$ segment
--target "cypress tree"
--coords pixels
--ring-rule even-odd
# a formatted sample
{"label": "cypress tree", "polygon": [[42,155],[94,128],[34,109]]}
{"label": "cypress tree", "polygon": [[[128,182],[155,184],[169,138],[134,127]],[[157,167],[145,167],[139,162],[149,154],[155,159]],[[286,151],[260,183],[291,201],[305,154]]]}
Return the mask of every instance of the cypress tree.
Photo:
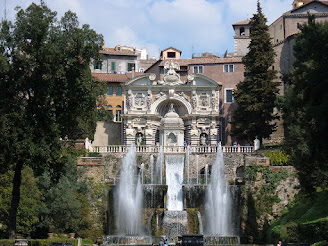
{"label": "cypress tree", "polygon": [[260,141],[264,138],[269,136],[275,129],[276,125],[273,121],[278,118],[273,112],[275,105],[276,97],[279,91],[279,82],[274,81],[276,77],[276,71],[270,69],[274,62],[275,55],[268,31],[267,21],[262,11],[259,1],[257,3],[257,13],[252,16],[250,23],[251,27],[249,51],[245,57],[243,57],[243,62],[245,66],[245,71],[244,73],[245,79],[237,85],[237,90],[234,91],[234,98],[239,108],[233,111],[232,134],[241,140],[253,141],[257,136]]}

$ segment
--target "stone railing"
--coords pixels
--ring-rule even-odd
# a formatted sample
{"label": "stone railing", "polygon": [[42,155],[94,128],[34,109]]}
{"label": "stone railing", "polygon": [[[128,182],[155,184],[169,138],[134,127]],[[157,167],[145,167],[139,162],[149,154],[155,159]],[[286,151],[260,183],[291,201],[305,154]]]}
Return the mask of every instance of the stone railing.
{"label": "stone railing", "polygon": [[[130,146],[122,145],[110,145],[108,146],[93,146],[92,149],[93,152],[106,153],[123,153],[127,152]],[[254,151],[254,146],[222,146],[223,152],[228,153],[250,153]],[[190,146],[190,153],[217,153],[217,146]],[[143,145],[139,146],[135,146],[136,152],[141,153],[158,153],[160,150],[160,146],[148,146]],[[184,146],[163,146],[163,153],[183,153],[187,152],[188,147]]]}

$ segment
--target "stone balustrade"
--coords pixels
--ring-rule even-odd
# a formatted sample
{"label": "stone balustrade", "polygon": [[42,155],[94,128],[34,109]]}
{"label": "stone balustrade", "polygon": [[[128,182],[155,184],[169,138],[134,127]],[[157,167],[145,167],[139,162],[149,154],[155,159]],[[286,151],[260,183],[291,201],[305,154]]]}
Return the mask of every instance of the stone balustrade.
{"label": "stone balustrade", "polygon": [[[127,152],[130,146],[122,145],[110,145],[108,146],[93,146],[92,149],[93,152],[106,153],[123,153]],[[254,146],[222,146],[223,152],[228,153],[250,153],[254,151]],[[217,146],[190,146],[190,153],[217,153]],[[142,145],[140,146],[135,146],[137,153],[158,153],[160,150],[160,146],[150,146]],[[163,153],[185,153],[188,147],[184,146],[163,146]]]}

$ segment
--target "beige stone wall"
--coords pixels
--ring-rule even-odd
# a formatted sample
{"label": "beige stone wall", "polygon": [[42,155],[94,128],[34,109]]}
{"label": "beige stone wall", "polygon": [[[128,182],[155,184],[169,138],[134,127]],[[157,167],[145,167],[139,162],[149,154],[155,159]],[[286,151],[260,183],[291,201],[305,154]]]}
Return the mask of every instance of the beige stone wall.
{"label": "beige stone wall", "polygon": [[94,137],[94,141],[92,142],[92,146],[98,146],[117,145],[122,144],[122,124],[123,123],[98,121],[97,124],[96,131]]}

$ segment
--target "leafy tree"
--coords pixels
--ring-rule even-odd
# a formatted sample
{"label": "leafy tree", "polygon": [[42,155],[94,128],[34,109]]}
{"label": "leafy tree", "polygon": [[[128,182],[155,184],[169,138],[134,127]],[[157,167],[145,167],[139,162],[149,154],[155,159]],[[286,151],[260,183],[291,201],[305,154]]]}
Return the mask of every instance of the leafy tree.
{"label": "leafy tree", "polygon": [[85,25],[80,28],[76,15],[68,11],[59,22],[56,18],[56,13],[51,11],[42,1],[40,5],[32,4],[25,10],[19,9],[14,25],[6,20],[1,23],[0,36],[0,106],[0,133],[2,137],[0,159],[2,167],[12,167],[14,171],[12,197],[8,228],[9,235],[12,239],[15,235],[17,212],[19,205],[22,170],[25,165],[31,166],[34,170],[36,175],[40,175],[46,169],[52,169],[52,178],[59,180],[63,163],[61,155],[64,141],[60,141],[60,139],[92,138],[96,124],[96,101],[99,91],[93,81],[89,67],[89,63],[91,59],[97,60],[103,37]]}
{"label": "leafy tree", "polygon": [[[37,180],[34,176],[33,171],[30,167],[26,166],[22,171],[21,199],[17,217],[17,232],[23,235],[27,236],[34,231],[39,221],[38,214],[39,208],[43,206],[43,202],[41,198],[41,192],[37,185]],[[1,235],[3,236],[6,229],[6,225],[8,225],[8,217],[10,209],[11,194],[13,185],[11,181],[14,175],[14,171],[10,170],[0,175],[0,222],[3,226],[0,230]]]}
{"label": "leafy tree", "polygon": [[269,69],[273,65],[275,55],[268,31],[267,21],[262,12],[259,1],[257,3],[257,14],[254,14],[250,22],[251,27],[249,51],[243,59],[245,66],[244,80],[237,85],[237,89],[234,93],[234,98],[239,107],[233,112],[232,135],[236,136],[240,139],[251,141],[257,136],[261,142],[263,138],[268,137],[274,131],[275,127],[273,121],[278,117],[272,113],[275,106],[276,97],[279,91],[279,82],[274,81],[276,72]]}
{"label": "leafy tree", "polygon": [[283,109],[283,117],[287,135],[286,141],[291,155],[293,164],[298,170],[302,187],[308,192],[312,193],[316,187],[328,188],[328,146],[327,142],[328,136],[328,47],[327,39],[328,33],[328,23],[316,23],[313,16],[309,16],[309,23],[300,27],[301,33],[296,36],[296,42],[294,46],[294,53],[296,60],[293,71],[285,77],[286,88],[286,94]]}

